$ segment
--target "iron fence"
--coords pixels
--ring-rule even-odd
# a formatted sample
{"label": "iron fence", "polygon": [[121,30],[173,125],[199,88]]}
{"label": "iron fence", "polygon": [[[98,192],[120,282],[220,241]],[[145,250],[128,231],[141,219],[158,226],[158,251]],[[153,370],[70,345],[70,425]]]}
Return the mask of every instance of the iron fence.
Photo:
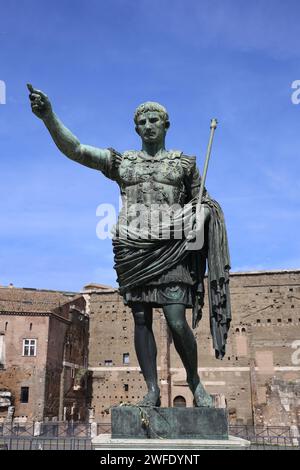
{"label": "iron fence", "polygon": [[0,439],[0,449],[5,450],[92,450],[92,445],[91,438],[60,438],[27,437],[22,437],[7,437]]}
{"label": "iron fence", "polygon": [[287,426],[268,426],[266,427],[262,426],[240,425],[231,425],[229,428],[229,434],[238,437],[245,439],[251,442],[251,450],[269,449],[278,450],[286,449],[287,450],[300,450],[300,442],[299,433],[295,434],[295,430]]}
{"label": "iron fence", "polygon": [[[0,450],[92,450],[92,439],[93,435],[104,434],[108,434],[112,431],[110,423],[101,423],[61,422],[47,422],[38,423],[28,423],[24,424],[18,423],[10,424],[4,423],[0,424]],[[230,435],[242,438],[251,442],[250,450],[300,450],[300,440],[299,433],[295,433],[295,430],[287,426],[271,426],[265,427],[261,426],[229,425],[229,432]]]}
{"label": "iron fence", "polygon": [[102,434],[111,434],[111,424],[109,423],[97,423],[97,435]]}
{"label": "iron fence", "polygon": [[25,423],[4,423],[0,424],[0,437],[4,437],[27,438],[31,437],[58,438],[63,437],[86,438],[90,438],[92,434],[91,430],[92,424],[79,422],[71,422],[45,421],[47,422]]}

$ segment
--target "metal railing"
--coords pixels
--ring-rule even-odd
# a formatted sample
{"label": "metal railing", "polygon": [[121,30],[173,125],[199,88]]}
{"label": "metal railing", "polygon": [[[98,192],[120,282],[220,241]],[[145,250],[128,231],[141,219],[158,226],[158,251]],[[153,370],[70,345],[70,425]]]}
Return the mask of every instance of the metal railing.
{"label": "metal railing", "polygon": [[292,450],[300,450],[300,443],[299,432],[295,435],[295,430],[287,426],[268,426],[266,427],[262,426],[240,425],[229,425],[229,434],[238,437],[245,439],[251,442],[251,450],[268,449],[281,450],[285,449]]}
{"label": "metal railing", "polygon": [[22,438],[29,437],[49,437],[53,438],[66,437],[90,438],[92,434],[91,431],[92,423],[72,422],[68,422],[46,421],[47,422],[19,423],[6,423],[0,424],[0,437],[18,437]]}
{"label": "metal railing", "polygon": [[92,450],[92,445],[91,438],[60,438],[62,437],[57,438],[51,437],[52,438],[34,437],[6,437],[4,438],[0,438],[0,448],[3,450]]}
{"label": "metal railing", "polygon": [[46,422],[16,423],[4,423],[0,424],[0,449],[15,450],[92,450],[92,423],[72,422],[44,421]]}
{"label": "metal railing", "polygon": [[[16,424],[6,423],[0,424],[0,449],[17,450],[92,450],[92,437],[99,434],[108,434],[112,431],[110,423],[96,423],[66,422],[46,421],[48,422],[36,423]],[[287,426],[270,426],[266,427],[260,426],[234,425],[229,425],[229,432],[230,435],[242,438],[251,442],[250,450],[300,450],[300,444],[299,429],[295,434],[295,426],[294,429]]]}

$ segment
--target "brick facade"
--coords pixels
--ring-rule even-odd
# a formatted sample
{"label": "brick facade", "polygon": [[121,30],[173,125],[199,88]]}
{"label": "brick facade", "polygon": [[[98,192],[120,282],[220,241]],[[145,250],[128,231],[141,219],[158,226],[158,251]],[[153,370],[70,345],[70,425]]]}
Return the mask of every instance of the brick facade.
{"label": "brick facade", "polygon": [[[1,340],[0,363],[0,390],[5,396],[9,391],[11,404],[14,408],[14,417],[32,421],[40,421],[46,418],[63,419],[64,416],[74,416],[74,419],[87,419],[87,376],[86,372],[87,362],[88,318],[85,313],[85,299],[79,295],[31,289],[0,288],[0,336]],[[8,410],[5,401],[0,408],[0,419],[6,419]],[[31,343],[32,351],[24,349],[25,345]]]}
{"label": "brick facade", "polygon": [[[37,419],[49,418],[82,420],[91,419],[90,408],[95,420],[99,422],[110,422],[110,406],[122,403],[136,403],[146,392],[146,387],[136,359],[133,338],[133,321],[130,309],[124,306],[122,299],[115,288],[93,284],[86,287],[82,294],[38,291],[28,289],[0,288],[0,369],[0,391],[3,395],[0,399],[0,417],[7,413],[7,408],[1,406],[7,402],[6,391],[12,391],[16,416]],[[215,359],[209,329],[208,309],[205,305],[203,318],[195,332],[198,344],[199,370],[203,382],[209,393],[226,395],[231,424],[300,425],[300,270],[291,271],[236,273],[231,274],[231,293],[233,318],[228,341],[226,356],[222,361]],[[179,402],[193,407],[193,397],[186,384],[184,369],[172,343],[164,317],[160,309],[154,311],[154,331],[157,343],[162,406],[173,406]],[[37,339],[37,357],[22,356],[23,340],[27,339]],[[20,403],[21,387],[29,387],[29,403]],[[187,312],[188,319],[191,320],[191,312]]]}
{"label": "brick facade", "polygon": [[[233,320],[230,331],[226,356],[222,361],[215,359],[210,336],[207,305],[205,308],[203,318],[195,332],[198,344],[199,362],[199,370],[203,382],[209,392],[215,394],[226,394],[231,424],[250,424],[254,423],[274,425],[299,424],[300,397],[298,393],[300,378],[300,271],[279,271],[272,272],[238,273],[231,275],[231,289]],[[125,307],[116,290],[89,290],[90,307],[89,367],[93,375],[92,384],[92,403],[96,421],[110,420],[108,412],[111,405],[123,402],[136,402],[146,391],[142,375],[139,371],[133,343],[133,322],[130,310]],[[162,396],[162,406],[173,406],[176,401],[185,401],[187,406],[193,406],[193,397],[185,382],[185,371],[171,341],[163,315],[158,309],[154,315],[154,328],[158,349],[158,364]],[[129,354],[129,364],[123,361],[124,354]],[[189,320],[192,315],[188,312]]]}

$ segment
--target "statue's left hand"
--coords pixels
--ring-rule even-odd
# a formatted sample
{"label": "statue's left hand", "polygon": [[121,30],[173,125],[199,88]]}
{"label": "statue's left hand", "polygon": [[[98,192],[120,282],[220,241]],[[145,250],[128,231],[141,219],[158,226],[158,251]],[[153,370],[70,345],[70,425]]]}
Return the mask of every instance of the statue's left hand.
{"label": "statue's left hand", "polygon": [[196,238],[196,235],[197,231],[205,229],[204,228],[204,224],[209,220],[210,216],[210,211],[209,207],[204,204],[201,205],[200,214],[199,213],[198,216],[197,222],[198,226],[197,227],[195,222],[195,224],[189,233],[187,234],[186,239],[189,243],[194,242],[195,242]]}

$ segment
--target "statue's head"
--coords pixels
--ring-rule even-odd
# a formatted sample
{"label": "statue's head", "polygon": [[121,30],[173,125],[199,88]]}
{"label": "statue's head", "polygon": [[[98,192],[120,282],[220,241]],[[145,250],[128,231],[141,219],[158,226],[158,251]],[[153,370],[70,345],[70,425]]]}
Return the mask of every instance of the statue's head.
{"label": "statue's head", "polygon": [[136,132],[140,135],[142,139],[149,142],[155,140],[164,138],[168,128],[170,127],[170,124],[168,114],[166,108],[160,104],[156,102],[149,102],[151,101],[140,104],[136,109],[134,116],[134,121],[136,125]]}

